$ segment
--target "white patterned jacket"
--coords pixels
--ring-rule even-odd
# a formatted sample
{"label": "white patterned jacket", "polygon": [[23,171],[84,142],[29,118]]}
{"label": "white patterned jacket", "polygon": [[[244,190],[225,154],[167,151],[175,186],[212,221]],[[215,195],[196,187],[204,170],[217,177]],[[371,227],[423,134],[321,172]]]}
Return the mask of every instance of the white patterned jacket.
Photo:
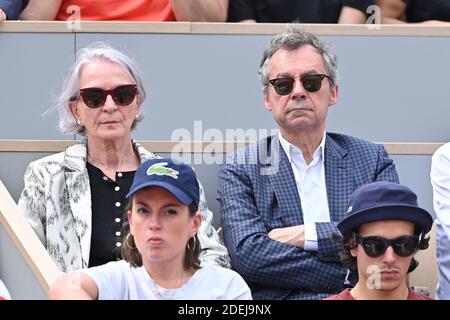
{"label": "white patterned jacket", "polygon": [[[86,166],[87,147],[85,142],[67,148],[65,151],[39,159],[29,164],[24,176],[25,186],[18,203],[33,229],[57,265],[62,271],[67,272],[88,267],[89,262],[91,238],[91,196],[88,172]],[[198,235],[202,247],[201,260],[229,268],[229,259],[228,254],[212,224],[213,213],[208,209],[202,185],[200,184],[200,199],[199,210],[203,215],[202,223]],[[133,141],[133,146],[139,155],[141,163],[157,156],[140,145]]]}

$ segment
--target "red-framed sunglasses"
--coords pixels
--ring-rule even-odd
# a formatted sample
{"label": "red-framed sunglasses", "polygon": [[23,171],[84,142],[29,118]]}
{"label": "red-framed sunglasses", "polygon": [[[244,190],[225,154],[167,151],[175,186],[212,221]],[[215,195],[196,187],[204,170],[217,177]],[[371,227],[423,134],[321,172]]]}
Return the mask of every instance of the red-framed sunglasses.
{"label": "red-framed sunglasses", "polygon": [[[79,90],[79,95],[82,99],[86,106],[90,108],[98,108],[103,106],[106,100],[108,95],[110,95],[115,103],[120,106],[127,106],[131,104],[134,100],[137,93],[137,85],[133,84],[129,84],[127,85],[120,85],[114,88],[109,90],[105,90],[100,88],[93,87],[89,88],[84,88]],[[75,101],[78,96],[75,96],[70,99],[70,101]]]}

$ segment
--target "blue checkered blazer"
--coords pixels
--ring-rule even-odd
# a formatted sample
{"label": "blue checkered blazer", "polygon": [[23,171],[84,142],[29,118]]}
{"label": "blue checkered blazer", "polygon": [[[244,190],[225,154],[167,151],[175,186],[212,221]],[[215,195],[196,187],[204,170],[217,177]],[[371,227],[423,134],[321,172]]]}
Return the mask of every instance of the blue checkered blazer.
{"label": "blue checkered blazer", "polygon": [[219,180],[218,197],[221,207],[221,217],[225,243],[229,251],[233,268],[240,273],[250,286],[254,299],[319,299],[342,291],[347,271],[340,262],[338,253],[340,249],[339,245],[331,239],[333,233],[339,234],[335,224],[345,216],[348,199],[352,192],[362,185],[379,180],[398,182],[398,176],[393,162],[389,157],[383,146],[345,135],[327,133],[325,148],[325,168],[326,184],[331,222],[316,223],[318,242],[318,252],[312,252],[270,239],[267,234],[273,229],[304,224],[301,206],[291,165],[276,136],[269,137],[227,156],[226,163],[219,169]]}

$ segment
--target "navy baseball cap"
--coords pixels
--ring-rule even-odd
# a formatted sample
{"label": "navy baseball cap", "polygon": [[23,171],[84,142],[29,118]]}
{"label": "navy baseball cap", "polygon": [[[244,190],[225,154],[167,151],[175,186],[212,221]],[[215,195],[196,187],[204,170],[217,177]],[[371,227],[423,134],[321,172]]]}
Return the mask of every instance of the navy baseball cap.
{"label": "navy baseball cap", "polygon": [[346,217],[336,225],[342,235],[346,235],[360,226],[367,223],[385,220],[404,220],[412,222],[421,229],[423,233],[428,233],[431,229],[433,223],[433,219],[430,213],[424,209],[419,207],[416,194],[408,187],[395,183],[383,181],[379,181],[364,185],[354,191],[350,198]]}
{"label": "navy baseball cap", "polygon": [[195,172],[191,166],[181,163],[176,163],[172,160],[168,158],[155,158],[147,161],[140,165],[135,174],[132,186],[126,196],[127,198],[144,188],[155,186],[163,188],[169,192],[185,205],[189,205],[193,203],[198,207],[199,203],[199,187]]}

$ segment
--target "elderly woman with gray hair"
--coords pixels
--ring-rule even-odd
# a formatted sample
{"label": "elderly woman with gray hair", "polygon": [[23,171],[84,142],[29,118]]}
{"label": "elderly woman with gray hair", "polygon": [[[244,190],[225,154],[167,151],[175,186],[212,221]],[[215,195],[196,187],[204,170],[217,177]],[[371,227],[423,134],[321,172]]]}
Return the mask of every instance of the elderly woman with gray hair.
{"label": "elderly woman with gray hair", "polygon": [[[65,272],[99,265],[119,259],[124,220],[125,197],[132,183],[135,172],[140,164],[157,156],[131,139],[131,131],[143,117],[142,104],[146,95],[140,73],[132,60],[121,52],[102,43],[94,43],[79,51],[66,79],[56,105],[60,115],[59,126],[62,133],[78,133],[86,138],[80,143],[69,147],[63,152],[34,161],[28,167],[25,174],[25,186],[18,203],[30,224],[60,269]],[[229,266],[228,254],[212,225],[212,212],[208,210],[202,187],[200,186],[201,197],[199,207],[203,220],[199,235],[202,251],[201,259],[223,266]]]}

